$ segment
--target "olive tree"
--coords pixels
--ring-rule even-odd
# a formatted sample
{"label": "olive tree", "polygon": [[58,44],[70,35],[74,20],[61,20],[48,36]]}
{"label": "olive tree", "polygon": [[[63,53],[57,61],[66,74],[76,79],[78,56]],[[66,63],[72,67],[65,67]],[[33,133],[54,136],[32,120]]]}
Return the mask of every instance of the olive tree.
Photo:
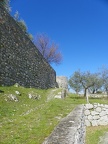
{"label": "olive tree", "polygon": [[75,71],[71,77],[70,77],[69,81],[69,85],[76,93],[77,94],[82,90],[82,86],[80,82],[81,78],[81,76],[80,71],[76,71],[76,73]]}
{"label": "olive tree", "polygon": [[84,96],[86,97],[87,101],[87,103],[89,103],[88,94],[88,89],[91,87],[95,86],[96,82],[96,81],[98,78],[98,74],[94,73],[93,75],[91,72],[87,71],[86,72],[76,71],[73,75],[69,80],[69,83],[70,87],[77,91],[77,88],[79,90],[83,89],[84,91]]}
{"label": "olive tree", "polygon": [[89,93],[93,93],[92,94],[99,92],[97,91],[101,89],[103,85],[103,81],[101,77],[100,76],[99,74],[96,79],[95,77],[95,84],[88,89]]}

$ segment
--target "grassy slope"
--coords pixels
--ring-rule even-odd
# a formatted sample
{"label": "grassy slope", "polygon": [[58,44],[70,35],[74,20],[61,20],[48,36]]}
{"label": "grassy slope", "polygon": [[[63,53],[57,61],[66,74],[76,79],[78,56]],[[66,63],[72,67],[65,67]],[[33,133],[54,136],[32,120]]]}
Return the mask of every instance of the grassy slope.
{"label": "grassy slope", "polygon": [[[45,137],[47,137],[58,123],[62,117],[65,117],[68,113],[72,111],[74,107],[75,107],[79,104],[86,103],[86,99],[80,98],[74,95],[70,95],[66,98],[64,100],[62,99],[55,99],[48,101],[47,102],[47,97],[52,90],[53,89],[45,90],[41,90],[28,88],[18,87],[19,88],[13,87],[0,87],[0,90],[4,90],[4,95],[2,92],[0,95],[0,100],[1,98],[0,105],[0,143],[3,144],[40,144],[44,141]],[[5,94],[15,94],[15,90],[19,91],[21,94],[21,96],[17,96],[19,100],[18,102],[6,101],[5,100]],[[35,92],[41,95],[41,99],[39,100],[28,99],[28,93],[32,91]],[[104,103],[108,104],[108,101],[104,99],[91,99],[90,101],[91,103],[95,102]],[[56,93],[61,90],[57,90],[53,92],[56,94]]]}

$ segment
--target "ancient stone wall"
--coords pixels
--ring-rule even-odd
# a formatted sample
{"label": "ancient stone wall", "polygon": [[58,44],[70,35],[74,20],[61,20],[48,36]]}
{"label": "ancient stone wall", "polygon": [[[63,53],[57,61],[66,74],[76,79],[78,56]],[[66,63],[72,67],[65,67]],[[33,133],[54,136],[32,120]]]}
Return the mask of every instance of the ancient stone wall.
{"label": "ancient stone wall", "polygon": [[48,64],[41,54],[32,42],[28,37],[26,33],[25,34],[17,23],[6,11],[2,6],[1,4],[0,6],[0,85],[8,85],[6,86],[12,85],[16,83],[18,83],[23,86],[27,87],[46,88],[55,87],[56,85],[56,74],[52,67]]}
{"label": "ancient stone wall", "polygon": [[68,78],[64,76],[57,76],[56,79],[57,83],[59,88],[67,89],[68,91]]}
{"label": "ancient stone wall", "polygon": [[85,122],[86,126],[97,126],[104,125],[108,125],[108,105],[96,103],[94,104],[86,104],[85,107],[85,113],[84,111],[85,117]]}
{"label": "ancient stone wall", "polygon": [[58,144],[56,143],[63,144],[83,144],[85,143],[86,127],[87,126],[95,126],[104,125],[108,125],[108,105],[104,104],[94,103],[95,104],[90,104],[80,105],[75,108],[68,116],[62,119],[58,125],[50,135],[43,143],[44,144]]}
{"label": "ancient stone wall", "polygon": [[58,125],[54,130],[50,136],[42,143],[45,144],[84,144],[85,142],[85,123],[84,110],[84,106],[82,105],[80,105],[74,109],[68,116],[61,120],[61,121]]}

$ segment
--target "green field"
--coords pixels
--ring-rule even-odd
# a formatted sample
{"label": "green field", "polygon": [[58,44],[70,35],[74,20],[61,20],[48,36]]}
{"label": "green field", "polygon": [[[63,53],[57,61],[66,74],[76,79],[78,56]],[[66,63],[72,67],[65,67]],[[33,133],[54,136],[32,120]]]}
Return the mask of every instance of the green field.
{"label": "green field", "polygon": [[[62,90],[60,89],[54,89],[42,90],[30,88],[17,87],[11,86],[13,87],[0,87],[0,90],[4,91],[4,93],[0,93],[0,140],[0,144],[42,144],[42,143],[47,136],[51,133],[54,128],[59,122],[59,121],[75,108],[78,104],[82,104],[86,103],[86,99],[81,97],[79,97],[74,94],[68,94],[68,96],[64,99],[51,99],[47,101],[48,96],[55,95],[60,91]],[[105,127],[101,127],[101,130],[97,128],[93,128],[89,127],[90,128],[87,128],[86,144],[90,144],[89,139],[90,136],[91,138],[90,132],[92,135],[92,129],[94,138],[95,136],[95,131],[100,131],[100,133],[101,134],[96,134],[98,140],[99,136],[103,134],[101,131],[107,131]],[[98,102],[99,103],[108,104],[108,99],[90,99],[90,103]],[[39,96],[40,94],[40,99],[29,99],[28,94],[33,92],[38,94]],[[18,100],[18,102],[14,102],[6,97],[10,94],[13,94],[17,96]],[[20,95],[16,95],[15,92],[16,90],[20,92],[22,94]],[[108,131],[108,126],[107,129]]]}

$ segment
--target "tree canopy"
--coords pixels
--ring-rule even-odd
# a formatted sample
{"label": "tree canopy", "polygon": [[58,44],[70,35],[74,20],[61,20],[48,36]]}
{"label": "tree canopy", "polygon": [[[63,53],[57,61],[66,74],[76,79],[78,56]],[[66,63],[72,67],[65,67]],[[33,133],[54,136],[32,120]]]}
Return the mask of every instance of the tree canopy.
{"label": "tree canopy", "polygon": [[[95,91],[96,93],[98,89],[102,87],[103,83],[103,81],[99,74],[100,73],[91,73],[90,71],[82,72],[79,70],[77,71],[75,71],[71,77],[70,76],[69,83],[70,87],[77,93],[83,90],[84,91],[84,95],[87,99],[87,103],[88,101],[88,94],[87,96],[88,91],[94,93]],[[104,81],[105,85],[104,83],[105,87],[107,85],[108,79],[107,82]]]}

